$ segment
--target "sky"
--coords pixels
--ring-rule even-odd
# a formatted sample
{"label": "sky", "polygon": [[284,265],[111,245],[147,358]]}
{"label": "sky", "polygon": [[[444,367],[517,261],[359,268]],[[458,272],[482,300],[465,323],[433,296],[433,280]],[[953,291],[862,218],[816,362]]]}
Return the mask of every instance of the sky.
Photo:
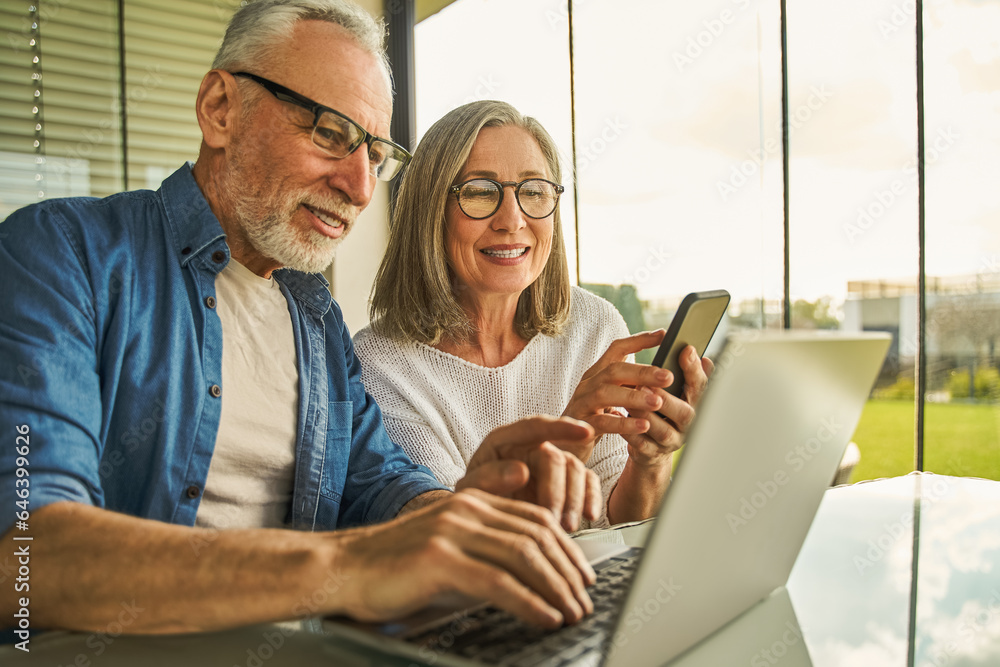
{"label": "sky", "polygon": [[[583,282],[636,284],[642,299],[675,301],[692,289],[727,288],[738,300],[782,297],[782,201],[778,4],[777,0],[713,0],[697,3],[645,0],[579,0],[574,3],[574,58],[580,273]],[[836,3],[801,0],[788,6],[791,291],[793,298],[846,297],[848,281],[911,278],[917,274],[916,89],[913,3],[905,0],[846,0]],[[930,0],[924,2],[927,265],[929,275],[1000,273],[1000,1]],[[570,72],[566,3],[555,0],[462,0],[417,25],[416,52],[418,135],[450,108],[474,99],[499,98],[540,119],[564,151],[564,184],[571,185]],[[567,193],[562,203],[564,219],[573,220],[574,198]]]}

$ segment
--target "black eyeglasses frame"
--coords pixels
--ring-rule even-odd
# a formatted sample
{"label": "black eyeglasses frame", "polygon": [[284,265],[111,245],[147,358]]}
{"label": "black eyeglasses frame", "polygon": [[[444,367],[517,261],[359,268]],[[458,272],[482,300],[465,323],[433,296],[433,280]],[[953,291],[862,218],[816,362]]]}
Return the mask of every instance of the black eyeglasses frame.
{"label": "black eyeglasses frame", "polygon": [[[516,201],[521,211],[528,217],[532,219],[543,219],[553,214],[557,208],[560,197],[565,190],[564,186],[542,178],[534,177],[517,182],[511,181],[500,181],[483,177],[476,177],[451,186],[449,190],[454,195],[463,214],[472,219],[481,220],[491,217],[498,211],[503,202],[505,187],[513,187]],[[486,181],[498,186],[499,196],[496,207],[488,215],[480,216],[470,215],[462,205],[460,194],[462,187],[476,181]],[[555,198],[552,209],[546,214],[542,216],[533,216],[526,211],[520,200],[520,190],[523,185],[532,181],[542,181],[552,186],[555,191]]]}
{"label": "black eyeglasses frame", "polygon": [[[344,114],[334,109],[316,102],[282,85],[255,74],[243,71],[230,73],[235,77],[242,77],[247,78],[257,83],[279,100],[298,106],[313,114],[313,138],[323,113],[330,113],[346,121],[358,129],[361,137],[346,155],[336,155],[313,139],[313,143],[320,149],[337,158],[344,158],[352,154],[363,144],[367,144],[370,150],[373,144],[377,142],[385,144],[401,154],[395,158],[403,164],[391,176],[381,180],[392,180],[408,163],[412,156],[407,150],[389,139],[373,135],[357,122]],[[375,165],[371,168],[374,173]]]}

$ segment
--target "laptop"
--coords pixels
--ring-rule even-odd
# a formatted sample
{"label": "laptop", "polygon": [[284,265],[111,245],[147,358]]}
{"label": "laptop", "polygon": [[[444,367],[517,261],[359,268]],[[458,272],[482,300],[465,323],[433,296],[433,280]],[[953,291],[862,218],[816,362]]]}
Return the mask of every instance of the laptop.
{"label": "laptop", "polygon": [[430,608],[397,622],[370,625],[335,616],[323,621],[325,632],[379,650],[435,665],[596,665],[618,667],[666,664],[784,586],[824,493],[831,483],[888,350],[891,336],[880,333],[751,331],[731,334],[722,350],[675,474],[642,548],[588,544],[600,582],[611,581],[613,594],[592,593],[596,612],[576,625],[549,632],[521,623],[506,613],[487,606]]}

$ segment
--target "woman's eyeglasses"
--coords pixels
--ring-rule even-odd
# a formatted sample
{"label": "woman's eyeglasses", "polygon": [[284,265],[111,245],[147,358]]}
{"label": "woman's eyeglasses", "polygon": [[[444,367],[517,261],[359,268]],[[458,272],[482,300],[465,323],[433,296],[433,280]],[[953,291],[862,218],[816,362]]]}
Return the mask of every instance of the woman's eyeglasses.
{"label": "woman's eyeglasses", "polygon": [[512,187],[519,206],[525,215],[534,219],[544,218],[553,213],[564,190],[564,186],[539,178],[526,179],[520,182],[506,181],[502,182],[484,178],[476,178],[453,186],[449,189],[457,197],[460,208],[466,216],[475,219],[483,219],[492,216],[499,208],[503,200],[505,187]]}

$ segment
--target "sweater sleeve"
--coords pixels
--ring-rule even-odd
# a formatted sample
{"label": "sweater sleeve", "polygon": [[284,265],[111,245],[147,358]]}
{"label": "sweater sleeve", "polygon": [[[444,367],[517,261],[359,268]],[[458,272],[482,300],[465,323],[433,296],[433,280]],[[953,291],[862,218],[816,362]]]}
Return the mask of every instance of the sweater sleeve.
{"label": "sweater sleeve", "polygon": [[441,483],[452,488],[465,474],[466,467],[454,441],[431,423],[430,415],[419,403],[422,392],[406,389],[405,384],[411,373],[407,371],[413,355],[412,348],[375,334],[367,328],[356,333],[354,341],[355,349],[362,365],[362,381],[366,390],[375,400],[382,412],[383,421],[390,438],[404,450],[413,462],[428,467]]}
{"label": "sweater sleeve", "polygon": [[[575,305],[573,316],[577,321],[571,334],[575,339],[571,344],[579,347],[586,339],[594,339],[597,355],[587,359],[581,359],[582,365],[581,375],[603,355],[612,342],[630,335],[626,323],[615,307],[609,302],[580,288],[574,288],[573,294]],[[628,459],[627,444],[624,438],[617,434],[609,433],[598,438],[587,466],[599,476],[604,501],[601,515],[583,528],[607,528],[610,524],[607,515],[608,502]],[[627,361],[634,362],[634,355],[629,355]]]}

